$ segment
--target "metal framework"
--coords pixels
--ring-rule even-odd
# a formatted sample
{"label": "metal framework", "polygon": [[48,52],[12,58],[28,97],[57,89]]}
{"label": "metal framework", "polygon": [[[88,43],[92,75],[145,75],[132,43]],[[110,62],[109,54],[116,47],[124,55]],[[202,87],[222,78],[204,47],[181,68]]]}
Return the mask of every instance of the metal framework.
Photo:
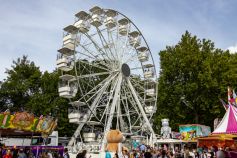
{"label": "metal framework", "polygon": [[[59,96],[70,99],[71,105],[69,112],[69,122],[78,124],[78,127],[68,145],[71,147],[76,143],[76,140],[82,132],[85,136],[80,141],[89,142],[99,142],[102,151],[106,143],[106,133],[111,129],[118,129],[124,133],[135,135],[151,135],[155,136],[152,126],[151,121],[153,115],[156,111],[157,89],[157,79],[154,61],[148,45],[140,30],[128,17],[117,11],[110,9],[103,9],[97,6],[90,9],[89,13],[82,11],[76,14],[74,23],[64,28],[63,43],[62,48],[58,50],[57,67],[61,72],[59,88]],[[100,132],[94,133],[95,129]]]}

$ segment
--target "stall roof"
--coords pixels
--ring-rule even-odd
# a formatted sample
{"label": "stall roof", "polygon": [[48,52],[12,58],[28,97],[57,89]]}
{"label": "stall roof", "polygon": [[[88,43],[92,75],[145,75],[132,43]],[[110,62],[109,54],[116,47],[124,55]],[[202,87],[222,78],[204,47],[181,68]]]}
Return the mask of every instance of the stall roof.
{"label": "stall roof", "polygon": [[39,136],[42,134],[38,132],[33,132],[20,130],[12,129],[0,129],[0,137],[28,137],[35,136]]}
{"label": "stall roof", "polygon": [[159,144],[165,143],[163,144],[168,143],[181,143],[184,141],[177,139],[159,139],[154,143],[161,143]]}
{"label": "stall roof", "polygon": [[203,126],[210,127],[205,125],[200,124],[179,124],[179,126]]}
{"label": "stall roof", "polygon": [[229,105],[229,106],[224,116],[219,124],[215,130],[214,130],[212,134],[237,134],[237,112],[235,108],[235,107],[232,106],[234,105]]}

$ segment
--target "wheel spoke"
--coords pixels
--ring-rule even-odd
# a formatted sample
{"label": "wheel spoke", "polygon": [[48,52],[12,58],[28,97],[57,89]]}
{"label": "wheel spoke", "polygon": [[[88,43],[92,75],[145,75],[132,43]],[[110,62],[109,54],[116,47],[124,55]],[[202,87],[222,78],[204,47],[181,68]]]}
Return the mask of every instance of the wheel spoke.
{"label": "wheel spoke", "polygon": [[[85,56],[91,57],[89,56],[92,55],[93,57],[92,56],[93,61],[97,60],[95,61],[102,61],[105,59],[99,58],[98,60],[99,54],[94,55],[94,54],[85,47],[83,45],[79,45],[89,54],[90,54],[91,55],[87,55]],[[99,62],[108,68],[110,68],[110,65],[103,63],[105,62]],[[79,52],[80,54],[85,55],[85,54],[86,53]]]}
{"label": "wheel spoke", "polygon": [[151,128],[151,124],[150,124],[148,119],[145,113],[143,108],[142,107],[141,102],[140,102],[136,92],[129,79],[127,77],[127,82],[130,89],[137,104],[141,113],[142,113],[143,119],[145,120],[146,124],[148,127],[151,133],[155,136],[155,133],[152,127]]}
{"label": "wheel spoke", "polygon": [[115,110],[116,105],[119,100],[120,96],[120,92],[122,80],[122,75],[121,73],[118,77],[117,83],[115,85],[115,89],[113,101],[112,100],[110,111],[108,117],[107,123],[105,129],[105,134],[103,138],[102,144],[102,148],[104,148],[106,141],[106,135],[108,131],[109,131],[112,124],[112,121]]}
{"label": "wheel spoke", "polygon": [[[77,77],[80,79],[83,78],[87,78],[97,76],[109,74],[113,73],[111,72],[100,72],[102,73],[97,73],[85,75],[81,75]],[[118,71],[114,71],[112,72],[116,72]]]}
{"label": "wheel spoke", "polygon": [[[102,57],[104,55],[106,55],[107,59],[108,60],[112,60],[108,55],[108,54],[104,52],[102,48],[100,47],[99,46],[96,41],[93,41],[95,40],[86,33],[85,34],[88,39],[90,39],[94,46],[97,50],[97,51],[101,53]],[[105,57],[105,59],[106,59],[106,58]]]}
{"label": "wheel spoke", "polygon": [[[110,47],[110,43],[107,42],[104,36],[101,31],[97,28],[97,31],[100,38],[102,44],[104,48],[107,46],[109,50],[110,55],[112,56],[113,60],[116,60],[116,58],[113,53]],[[109,56],[108,52],[107,55]]]}
{"label": "wheel spoke", "polygon": [[101,62],[99,62],[99,64],[95,62],[94,63],[86,62],[82,60],[78,61],[82,63],[83,63],[95,68],[99,68],[99,69],[107,71],[112,71],[106,67],[108,66],[105,67],[107,68],[100,66],[102,65],[98,65],[103,63]]}

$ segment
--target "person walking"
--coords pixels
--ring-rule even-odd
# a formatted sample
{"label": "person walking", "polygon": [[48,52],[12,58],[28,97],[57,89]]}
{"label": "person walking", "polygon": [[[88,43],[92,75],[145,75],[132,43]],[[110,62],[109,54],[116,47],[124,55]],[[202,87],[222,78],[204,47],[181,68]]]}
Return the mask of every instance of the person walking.
{"label": "person walking", "polygon": [[220,148],[216,153],[216,158],[225,158],[225,154],[222,148]]}
{"label": "person walking", "polygon": [[166,154],[166,151],[164,150],[162,150],[161,155],[159,158],[168,158]]}
{"label": "person walking", "polygon": [[144,158],[152,158],[152,155],[149,148],[144,154]]}
{"label": "person walking", "polygon": [[147,148],[144,144],[141,144],[139,148],[141,152],[145,152]]}
{"label": "person walking", "polygon": [[5,158],[13,158],[13,157],[10,150],[7,150],[7,153],[2,157]]}
{"label": "person walking", "polygon": [[91,158],[91,155],[88,154],[87,150],[83,150],[82,154],[83,156],[83,158]]}
{"label": "person walking", "polygon": [[122,152],[123,156],[122,158],[129,158],[129,155],[127,150],[123,150]]}
{"label": "person walking", "polygon": [[66,148],[64,149],[63,158],[70,158],[69,154],[68,153],[68,149]]}
{"label": "person walking", "polygon": [[27,158],[27,157],[22,148],[19,150],[18,157],[19,158]]}
{"label": "person walking", "polygon": [[168,153],[168,157],[171,158],[175,158],[175,157],[172,151],[169,151]]}

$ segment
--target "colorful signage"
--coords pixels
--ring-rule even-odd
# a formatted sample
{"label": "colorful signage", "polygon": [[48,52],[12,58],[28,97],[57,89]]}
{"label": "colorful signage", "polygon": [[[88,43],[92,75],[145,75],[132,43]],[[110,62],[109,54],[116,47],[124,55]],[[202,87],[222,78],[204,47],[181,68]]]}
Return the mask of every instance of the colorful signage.
{"label": "colorful signage", "polygon": [[207,126],[196,124],[188,124],[186,125],[179,125],[179,131],[181,134],[181,139],[184,140],[193,140],[197,137],[199,137],[208,136],[211,132],[211,130],[209,126]]}

